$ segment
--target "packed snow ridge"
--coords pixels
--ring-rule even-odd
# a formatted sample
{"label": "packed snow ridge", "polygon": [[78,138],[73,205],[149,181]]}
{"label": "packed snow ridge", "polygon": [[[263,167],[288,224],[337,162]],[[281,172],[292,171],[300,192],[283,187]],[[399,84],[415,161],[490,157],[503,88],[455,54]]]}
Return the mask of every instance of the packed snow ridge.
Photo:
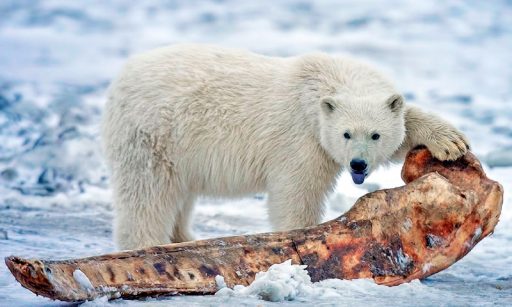
{"label": "packed snow ridge", "polygon": [[417,280],[410,283],[391,288],[375,284],[372,280],[368,279],[347,280],[333,279],[329,279],[313,283],[306,269],[307,265],[293,265],[290,259],[282,263],[273,265],[265,272],[261,272],[257,273],[254,281],[248,286],[236,285],[232,288],[227,287],[223,277],[218,274],[215,279],[219,290],[214,295],[228,297],[245,297],[256,298],[268,301],[276,302],[283,301],[309,301],[313,299],[342,298],[346,292],[363,294],[369,290],[381,290],[402,292],[411,288],[421,288],[426,287]]}

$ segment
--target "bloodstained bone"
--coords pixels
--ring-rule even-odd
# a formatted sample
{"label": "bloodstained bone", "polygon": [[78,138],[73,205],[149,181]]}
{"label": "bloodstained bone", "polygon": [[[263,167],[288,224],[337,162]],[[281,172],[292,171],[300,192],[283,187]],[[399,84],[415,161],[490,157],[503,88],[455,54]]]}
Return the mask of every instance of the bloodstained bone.
{"label": "bloodstained bone", "polygon": [[[426,148],[417,148],[408,153],[401,175],[407,185],[398,188],[375,191],[360,198],[351,209],[340,217],[317,226],[291,231],[221,238],[151,247],[142,250],[128,251],[94,257],[59,261],[27,259],[12,256],[5,259],[7,266],[18,281],[26,288],[39,295],[65,301],[82,301],[104,296],[111,298],[135,298],[149,296],[184,294],[212,294],[218,291],[214,276],[222,275],[229,288],[237,284],[248,285],[253,281],[257,272],[265,271],[272,265],[292,258],[292,264],[305,264],[313,282],[329,278],[349,279],[372,278],[376,283],[392,286],[429,276],[448,267],[463,257],[481,240],[492,232],[498,221],[503,199],[503,189],[500,184],[487,178],[475,156],[471,152],[455,162],[441,162],[433,158]],[[86,289],[72,276],[76,269],[83,272],[95,289]]]}

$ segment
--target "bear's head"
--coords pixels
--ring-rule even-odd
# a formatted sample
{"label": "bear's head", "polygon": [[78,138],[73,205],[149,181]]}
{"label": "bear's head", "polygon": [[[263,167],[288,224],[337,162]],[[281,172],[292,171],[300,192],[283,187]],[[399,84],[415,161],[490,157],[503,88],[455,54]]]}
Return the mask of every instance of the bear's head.
{"label": "bear's head", "polygon": [[405,138],[404,105],[403,98],[397,94],[382,94],[358,96],[338,94],[338,95],[321,98],[320,104],[321,110],[319,124],[321,145],[335,161],[345,168],[350,171],[354,183],[359,184],[363,183],[366,177],[381,164],[385,164],[397,150]]}

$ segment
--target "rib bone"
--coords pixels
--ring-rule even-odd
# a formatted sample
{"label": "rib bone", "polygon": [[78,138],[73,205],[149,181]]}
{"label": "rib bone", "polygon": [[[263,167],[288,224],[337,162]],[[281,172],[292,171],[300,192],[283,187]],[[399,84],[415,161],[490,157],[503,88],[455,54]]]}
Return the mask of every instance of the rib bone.
{"label": "rib bone", "polygon": [[54,261],[50,260],[24,259],[12,256],[4,260],[15,277],[23,286],[37,294],[64,301],[77,301],[90,300],[100,296],[131,298],[146,296],[181,294],[214,294],[217,290],[215,275],[222,275],[228,286],[251,284],[257,272],[268,270],[271,265],[291,259],[293,264],[305,264],[313,282],[329,278],[349,279],[372,278],[376,283],[393,286],[419,278],[424,278],[448,267],[463,257],[481,240],[492,232],[498,221],[503,199],[503,189],[500,184],[487,178],[475,156],[470,153],[455,162],[441,162],[434,159],[426,149],[418,148],[409,153],[402,171],[402,177],[407,184],[401,187],[373,192],[361,197],[350,210],[338,218],[317,226],[291,231],[231,237],[157,246],[141,250],[127,251],[88,258]]}

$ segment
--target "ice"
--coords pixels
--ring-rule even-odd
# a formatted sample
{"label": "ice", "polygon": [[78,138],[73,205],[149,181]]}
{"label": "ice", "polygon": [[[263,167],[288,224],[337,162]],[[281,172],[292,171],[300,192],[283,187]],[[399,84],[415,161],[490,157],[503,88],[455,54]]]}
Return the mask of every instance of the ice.
{"label": "ice", "polygon": [[[284,56],[319,50],[335,54],[350,54],[372,63],[392,78],[409,103],[418,105],[447,119],[468,135],[473,150],[482,161],[489,176],[503,184],[505,192],[502,216],[494,234],[480,242],[466,257],[448,269],[424,280],[392,288],[378,286],[369,281],[327,281],[310,284],[300,281],[300,273],[294,274],[295,287],[274,292],[280,298],[290,294],[294,304],[368,306],[387,304],[399,306],[418,305],[508,305],[512,299],[512,194],[511,162],[512,142],[512,58],[509,53],[512,42],[512,5],[507,0],[487,1],[326,1],[265,0],[259,1],[214,0],[208,1],[133,1],[2,0],[0,4],[0,256],[17,255],[30,258],[60,259],[89,256],[113,251],[111,194],[108,188],[109,178],[100,147],[99,126],[107,86],[129,56],[141,51],[177,42],[203,42],[247,49],[269,55]],[[236,200],[200,199],[195,212],[193,228],[198,239],[270,231],[265,205],[266,195],[256,195]],[[391,188],[402,185],[399,164],[391,164],[370,175],[362,186],[354,185],[349,174],[343,173],[333,194],[328,197],[325,220],[338,217],[361,196],[375,189]],[[186,296],[132,301],[118,300],[113,304],[165,306],[170,305],[269,305],[255,294],[251,296]],[[12,277],[5,265],[0,264],[0,306],[59,305],[22,288]],[[316,289],[318,296],[310,295],[300,289]],[[87,304],[108,304],[105,297]]]}

